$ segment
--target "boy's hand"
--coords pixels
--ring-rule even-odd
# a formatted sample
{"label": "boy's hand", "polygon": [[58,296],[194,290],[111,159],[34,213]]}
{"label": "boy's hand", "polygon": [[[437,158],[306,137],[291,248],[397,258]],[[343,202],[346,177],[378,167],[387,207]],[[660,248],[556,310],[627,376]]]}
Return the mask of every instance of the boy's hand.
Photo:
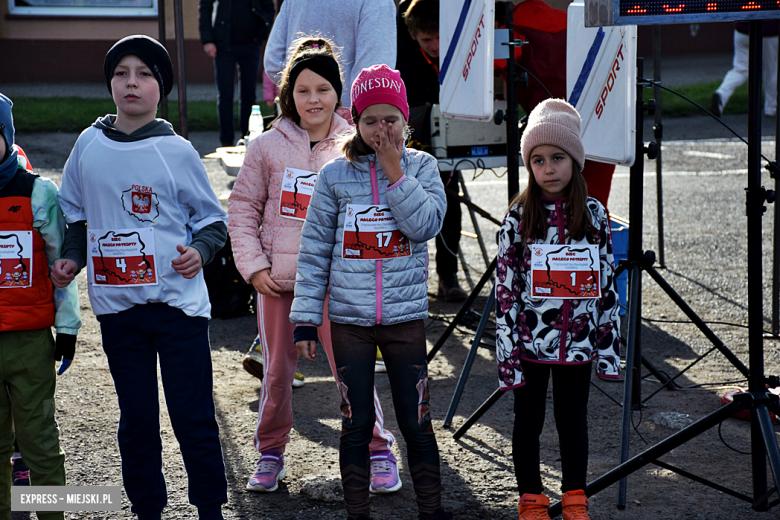
{"label": "boy's hand", "polygon": [[304,358],[309,361],[314,362],[317,356],[316,349],[316,341],[310,340],[303,340],[295,343],[299,356]]}
{"label": "boy's hand", "polygon": [[78,267],[75,261],[68,259],[59,259],[54,262],[53,268],[50,275],[53,283],[58,288],[65,288],[74,280],[75,274],[78,270]]}
{"label": "boy's hand", "polygon": [[257,292],[263,295],[278,298],[280,297],[280,292],[282,292],[282,288],[275,283],[271,277],[269,267],[258,272],[251,278],[251,282]]}
{"label": "boy's hand", "polygon": [[76,336],[71,334],[57,333],[55,341],[54,359],[58,361],[63,360],[57,372],[58,375],[62,375],[67,370],[75,356]]}
{"label": "boy's hand", "polygon": [[184,247],[180,245],[177,245],[177,251],[182,255],[171,262],[171,265],[176,272],[180,274],[186,279],[191,279],[195,277],[202,268],[202,259],[198,250],[192,247]]}
{"label": "boy's hand", "polygon": [[404,143],[402,137],[396,138],[396,134],[401,125],[385,122],[383,119],[379,124],[379,143],[371,137],[371,146],[376,153],[378,162],[388,178],[390,184],[394,184],[403,176],[403,172],[400,166],[400,161],[403,154]]}

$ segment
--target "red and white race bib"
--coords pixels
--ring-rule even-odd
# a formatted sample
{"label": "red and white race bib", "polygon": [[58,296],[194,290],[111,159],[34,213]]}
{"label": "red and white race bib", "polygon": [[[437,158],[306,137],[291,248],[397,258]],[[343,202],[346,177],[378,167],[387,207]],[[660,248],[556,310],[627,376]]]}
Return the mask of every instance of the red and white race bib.
{"label": "red and white race bib", "polygon": [[298,220],[305,220],[310,200],[313,193],[318,173],[292,168],[285,168],[283,177],[279,211],[280,216],[287,218]]}
{"label": "red and white race bib", "polygon": [[32,231],[0,231],[0,289],[9,288],[27,288],[32,286],[32,276],[33,242]]}
{"label": "red and white race bib", "polygon": [[353,260],[380,259],[410,256],[411,252],[409,240],[401,233],[389,208],[383,205],[367,205],[347,204],[344,223],[342,256],[346,260]]}
{"label": "red and white race bib", "polygon": [[110,230],[100,229],[90,229],[88,234],[89,244],[89,253],[92,275],[92,283],[98,285],[117,286],[156,285],[158,281],[155,263],[155,246],[153,228],[148,228]]}
{"label": "red and white race bib", "polygon": [[532,297],[539,298],[576,299],[599,298],[601,294],[600,283],[600,260],[598,254],[598,246],[585,244],[581,245],[559,245],[535,244],[529,246],[531,251]]}

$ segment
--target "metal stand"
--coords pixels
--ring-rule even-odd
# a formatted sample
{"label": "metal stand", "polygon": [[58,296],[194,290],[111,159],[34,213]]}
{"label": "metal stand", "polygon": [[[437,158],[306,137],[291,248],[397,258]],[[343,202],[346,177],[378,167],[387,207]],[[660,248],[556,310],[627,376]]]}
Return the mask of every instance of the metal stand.
{"label": "metal stand", "polygon": [[[657,211],[658,237],[658,258],[660,267],[665,269],[663,212],[662,153],[663,126],[662,121],[662,90],[659,85],[654,85],[655,112],[654,117],[654,138],[657,145],[656,156],[656,189]],[[656,24],[653,28],[654,45],[653,46],[654,57],[653,61],[654,75],[654,81],[661,82],[661,26]]]}
{"label": "metal stand", "polygon": [[[490,265],[490,260],[475,213],[473,206],[467,205],[472,224],[474,228],[486,268]],[[471,198],[469,194],[464,180],[460,170],[455,170],[452,174],[458,176],[458,182],[463,193],[463,197],[462,198],[470,202]],[[458,251],[462,265],[466,268],[466,263],[461,251]]]}
{"label": "metal stand", "polygon": [[[775,336],[780,336],[780,251],[774,246],[773,251],[772,290],[772,331]],[[776,246],[780,243],[780,209],[776,203],[774,208],[773,243]],[[775,164],[780,163],[780,117],[776,117],[775,138]],[[775,181],[775,191],[780,190],[778,183],[778,175],[774,170],[770,170]],[[778,53],[778,67],[780,70],[780,53]],[[780,98],[780,81],[777,86],[779,96]]]}
{"label": "metal stand", "polygon": [[186,92],[185,60],[184,49],[184,37],[182,7],[182,0],[174,0],[174,11],[176,35],[177,57],[177,65],[178,97],[180,134],[183,138],[188,139],[188,122]]}
{"label": "metal stand", "polygon": [[[776,413],[780,410],[778,398],[766,390],[766,384],[777,385],[778,379],[764,376],[762,266],[762,215],[765,210],[764,203],[773,200],[774,193],[768,193],[761,185],[760,141],[761,133],[761,60],[762,36],[761,21],[750,21],[748,168],[748,185],[746,192],[748,263],[747,269],[749,370],[718,341],[715,345],[749,381],[748,393],[737,395],[732,403],[721,408],[636,456],[628,460],[628,432],[631,406],[635,405],[639,385],[633,382],[638,373],[641,291],[641,270],[647,271],[659,284],[662,280],[649,261],[654,254],[641,252],[642,180],[643,154],[647,151],[642,143],[641,118],[644,105],[642,101],[642,84],[637,90],[637,162],[632,169],[630,185],[631,195],[628,265],[631,280],[630,291],[629,326],[620,465],[598,478],[586,487],[585,493],[590,496],[619,481],[618,507],[625,506],[625,478],[650,462],[751,503],[753,509],[765,512],[770,506],[768,499],[778,488],[767,489],[767,458],[776,484],[780,483],[780,452],[769,415],[770,410]],[[748,497],[658,460],[662,456],[743,409],[751,409],[751,443],[753,486],[753,498]],[[561,502],[550,507],[549,514],[554,517],[561,513]],[[715,335],[700,321],[696,324],[711,340]],[[682,309],[687,314],[692,311],[686,306]],[[682,299],[672,298],[680,306]],[[667,294],[672,289],[662,285]]]}
{"label": "metal stand", "polygon": [[444,421],[444,427],[450,427],[464,388],[470,372],[470,370],[479,347],[492,310],[495,302],[495,284],[490,293],[478,325],[473,342],[468,354],[462,370],[454,393]]}

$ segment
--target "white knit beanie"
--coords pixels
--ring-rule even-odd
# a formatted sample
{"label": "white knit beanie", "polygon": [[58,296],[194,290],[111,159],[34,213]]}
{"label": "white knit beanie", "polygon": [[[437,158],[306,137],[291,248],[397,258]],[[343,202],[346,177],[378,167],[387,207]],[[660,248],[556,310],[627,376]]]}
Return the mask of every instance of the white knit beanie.
{"label": "white knit beanie", "polygon": [[533,172],[528,160],[534,148],[541,145],[553,145],[567,152],[579,166],[581,172],[584,166],[585,156],[584,146],[580,135],[581,117],[575,108],[563,99],[547,99],[535,107],[529,117],[521,142],[521,154],[525,165],[529,172]]}

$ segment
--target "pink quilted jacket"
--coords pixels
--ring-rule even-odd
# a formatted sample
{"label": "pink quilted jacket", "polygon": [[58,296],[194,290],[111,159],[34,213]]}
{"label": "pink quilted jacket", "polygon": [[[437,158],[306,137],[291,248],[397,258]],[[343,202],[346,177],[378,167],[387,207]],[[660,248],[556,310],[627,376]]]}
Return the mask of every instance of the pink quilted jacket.
{"label": "pink quilted jacket", "polygon": [[229,198],[229,220],[228,227],[236,265],[243,278],[248,282],[255,273],[270,267],[272,279],[285,291],[293,291],[303,221],[280,217],[279,210],[283,172],[286,167],[317,172],[329,161],[342,155],[335,142],[337,136],[348,131],[351,127],[347,120],[338,114],[349,114],[343,109],[339,109],[334,115],[328,137],[311,149],[308,133],[290,120],[280,119],[274,123],[273,128],[250,142],[245,158]]}

